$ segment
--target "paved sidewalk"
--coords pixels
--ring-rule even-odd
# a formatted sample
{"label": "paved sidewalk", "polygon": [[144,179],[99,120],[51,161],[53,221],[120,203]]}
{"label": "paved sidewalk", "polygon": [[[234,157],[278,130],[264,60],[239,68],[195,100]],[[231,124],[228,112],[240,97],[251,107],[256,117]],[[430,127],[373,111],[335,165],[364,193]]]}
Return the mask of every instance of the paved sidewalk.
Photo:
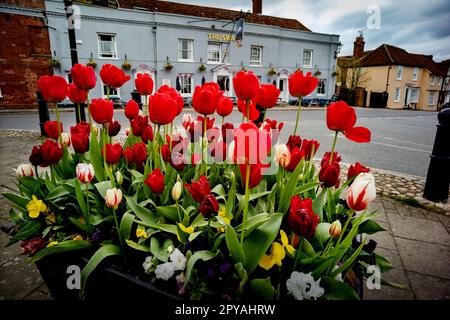
{"label": "paved sidewalk", "polygon": [[[387,280],[404,285],[404,289],[396,289],[383,286],[381,290],[364,290],[366,299],[450,299],[450,218],[444,214],[405,205],[384,196],[379,196],[373,204],[371,209],[377,209],[380,215],[378,221],[387,231],[372,237],[378,243],[377,252],[388,258],[396,268],[385,274]],[[5,249],[8,238],[4,233],[0,231],[0,299],[30,299],[35,300],[52,299],[47,288],[35,266],[27,263],[27,258],[21,255],[19,243]],[[39,142],[35,132],[22,132],[19,137],[16,132],[0,130],[0,193],[14,189],[14,169],[18,164],[26,163],[33,145]],[[0,225],[8,220],[8,212],[9,202],[0,195]],[[385,190],[381,185],[380,191]]]}

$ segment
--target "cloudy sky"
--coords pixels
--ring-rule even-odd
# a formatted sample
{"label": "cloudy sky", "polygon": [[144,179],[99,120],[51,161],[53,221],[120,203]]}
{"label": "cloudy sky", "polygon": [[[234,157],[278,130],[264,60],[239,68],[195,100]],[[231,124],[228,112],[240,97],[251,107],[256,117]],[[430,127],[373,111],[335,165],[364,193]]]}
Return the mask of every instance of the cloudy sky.
{"label": "cloudy sky", "polygon": [[[353,42],[358,31],[362,30],[366,41],[365,49],[373,49],[384,43],[395,45],[413,53],[432,54],[436,61],[450,58],[450,0],[444,0],[310,0],[263,0],[263,14],[297,19],[313,31],[327,33],[340,34],[343,47],[340,54],[351,54],[353,49]],[[202,0],[169,0],[177,2],[204,5],[246,11],[252,9],[252,0],[230,0],[224,1]],[[372,22],[377,15],[379,11],[379,30],[374,23],[368,25],[367,21]]]}

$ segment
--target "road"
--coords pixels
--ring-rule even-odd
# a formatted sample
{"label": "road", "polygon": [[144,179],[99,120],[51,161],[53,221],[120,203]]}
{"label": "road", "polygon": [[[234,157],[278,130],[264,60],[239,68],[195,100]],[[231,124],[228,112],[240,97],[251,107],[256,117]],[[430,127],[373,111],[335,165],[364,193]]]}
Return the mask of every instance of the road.
{"label": "road", "polygon": [[[347,140],[343,135],[339,137],[336,149],[342,156],[343,162],[348,163],[360,162],[366,166],[424,177],[426,176],[436,131],[437,113],[420,111],[355,108],[358,118],[357,125],[367,126],[372,131],[372,141],[368,144],[360,144]],[[302,138],[319,140],[321,144],[317,156],[322,157],[324,152],[331,149],[333,134],[327,129],[325,120],[326,114],[325,110],[311,110],[303,109],[301,115],[301,119],[299,127],[299,132]],[[39,130],[37,113],[30,113],[26,114],[0,114],[0,129],[16,129]],[[295,123],[296,111],[292,110],[269,110],[267,117],[285,123],[281,136],[282,141],[286,141],[288,137],[293,131]],[[75,123],[75,117],[73,112],[61,112],[61,117],[65,130]],[[127,127],[128,120],[124,116],[123,110],[116,110],[115,117],[122,125],[122,129]],[[241,120],[241,114],[235,111],[225,121],[239,124]],[[55,120],[55,115],[51,113],[51,118]],[[177,121],[181,124],[181,115]],[[193,109],[185,112],[194,113]]]}

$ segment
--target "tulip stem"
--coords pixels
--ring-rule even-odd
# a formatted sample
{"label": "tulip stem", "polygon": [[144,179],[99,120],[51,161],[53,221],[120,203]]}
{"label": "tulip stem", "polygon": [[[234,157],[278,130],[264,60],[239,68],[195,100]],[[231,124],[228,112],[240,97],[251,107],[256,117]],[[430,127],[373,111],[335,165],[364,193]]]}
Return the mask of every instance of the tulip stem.
{"label": "tulip stem", "polygon": [[335,134],[333,142],[330,156],[329,160],[329,164],[331,164],[333,159],[334,152],[336,144],[339,131],[335,131]]}
{"label": "tulip stem", "polygon": [[86,99],[87,105],[87,109],[89,120],[89,125],[91,132],[92,130],[92,120],[89,107],[90,103],[89,95],[89,91],[88,90],[87,97],[87,101]]}
{"label": "tulip stem", "polygon": [[210,233],[211,218],[208,219],[207,230],[207,234],[208,242],[209,246],[211,244]]}
{"label": "tulip stem", "polygon": [[81,107],[79,102],[77,105],[77,110],[78,118],[79,122],[83,121],[81,119],[81,113],[80,109]]}
{"label": "tulip stem", "polygon": [[304,241],[304,237],[300,236],[299,242],[298,243],[298,247],[296,251],[295,252],[294,260],[293,271],[295,271],[297,265],[298,257],[298,253],[300,253],[302,249]]}
{"label": "tulip stem", "polygon": [[222,116],[221,125],[221,129],[223,127],[224,123],[224,118],[226,117]]}
{"label": "tulip stem", "polygon": [[148,117],[150,115],[149,110],[148,100],[147,95],[144,95],[145,102],[144,105],[145,111],[147,114]]}
{"label": "tulip stem", "polygon": [[157,154],[156,156],[157,150],[157,140],[159,136],[160,126],[161,125],[156,125],[156,130],[154,136],[152,152],[154,167],[155,168],[156,168],[156,164]]}
{"label": "tulip stem", "polygon": [[296,135],[297,130],[299,121],[300,119],[301,107],[301,103],[302,99],[300,96],[298,100],[299,101],[298,105],[298,109],[297,114],[295,127],[294,131],[294,135]]}
{"label": "tulip stem", "polygon": [[240,242],[242,247],[243,247],[243,243],[247,219],[249,200],[249,189],[250,169],[250,165],[248,162],[246,165],[246,170],[245,189],[245,194],[244,207],[243,218],[241,236]]}
{"label": "tulip stem", "polygon": [[123,249],[123,242],[120,232],[118,221],[116,213],[116,209],[114,208],[112,208],[115,224],[117,232],[119,239],[120,245]]}
{"label": "tulip stem", "polygon": [[86,225],[88,228],[89,235],[92,235],[92,228],[89,221],[89,214],[90,210],[89,197],[89,191],[88,187],[89,183],[86,183],[86,204],[87,210],[85,220]]}
{"label": "tulip stem", "polygon": [[321,257],[324,257],[328,251],[331,245],[332,242],[333,244],[333,240],[334,239],[330,238],[323,252],[322,253]]}
{"label": "tulip stem", "polygon": [[353,209],[350,209],[350,213],[349,214],[346,222],[339,236],[338,240],[336,244],[336,247],[338,247],[347,228],[355,212]]}
{"label": "tulip stem", "polygon": [[173,126],[173,122],[171,122],[170,125],[170,135],[169,146],[169,150],[172,151],[172,138]]}
{"label": "tulip stem", "polygon": [[56,111],[56,115],[58,131],[59,141],[60,145],[62,146],[61,128],[60,116],[59,111],[57,104],[58,103],[55,103]]}
{"label": "tulip stem", "polygon": [[206,114],[203,119],[203,140],[202,142],[203,150],[202,149],[203,158],[204,174],[206,177],[207,173],[207,132],[206,134],[207,128],[207,123]]}
{"label": "tulip stem", "polygon": [[106,159],[107,158],[106,151],[106,141],[107,131],[105,123],[103,126],[102,134],[103,133],[102,137],[103,151],[104,169],[107,176],[108,176],[108,171]]}
{"label": "tulip stem", "polygon": [[247,99],[246,102],[246,111],[247,121],[250,121],[250,116],[249,103],[249,99]]}

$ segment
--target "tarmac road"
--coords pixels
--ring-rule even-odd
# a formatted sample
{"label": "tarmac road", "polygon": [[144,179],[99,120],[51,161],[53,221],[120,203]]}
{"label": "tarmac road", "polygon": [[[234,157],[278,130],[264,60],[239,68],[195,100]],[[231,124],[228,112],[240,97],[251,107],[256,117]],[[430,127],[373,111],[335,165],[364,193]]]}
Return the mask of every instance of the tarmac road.
{"label": "tarmac road", "polygon": [[[340,134],[336,148],[345,163],[353,163],[357,161],[367,166],[382,169],[418,176],[425,177],[427,173],[429,162],[429,157],[431,153],[435,138],[437,119],[437,112],[356,108],[358,118],[357,125],[368,127],[372,133],[372,142],[368,144],[359,144],[348,140]],[[330,151],[334,133],[327,129],[325,120],[326,114],[325,109],[314,110],[302,109],[299,131],[302,138],[318,140],[321,144],[317,156],[322,157],[325,151]],[[0,118],[0,129],[14,129],[39,130],[37,113],[11,114],[1,113]],[[275,109],[268,112],[267,118],[274,119],[285,123],[281,136],[282,141],[286,141],[288,137],[293,131],[295,124],[296,111]],[[61,112],[61,118],[65,130],[76,123],[74,112]],[[115,117],[122,125],[122,130],[128,126],[128,121],[125,117],[123,110],[116,110]],[[238,125],[241,120],[241,114],[235,110],[225,121]],[[195,114],[193,110],[189,109],[184,112]],[[55,115],[51,113],[51,119],[55,119]],[[177,123],[181,124],[181,114]]]}

